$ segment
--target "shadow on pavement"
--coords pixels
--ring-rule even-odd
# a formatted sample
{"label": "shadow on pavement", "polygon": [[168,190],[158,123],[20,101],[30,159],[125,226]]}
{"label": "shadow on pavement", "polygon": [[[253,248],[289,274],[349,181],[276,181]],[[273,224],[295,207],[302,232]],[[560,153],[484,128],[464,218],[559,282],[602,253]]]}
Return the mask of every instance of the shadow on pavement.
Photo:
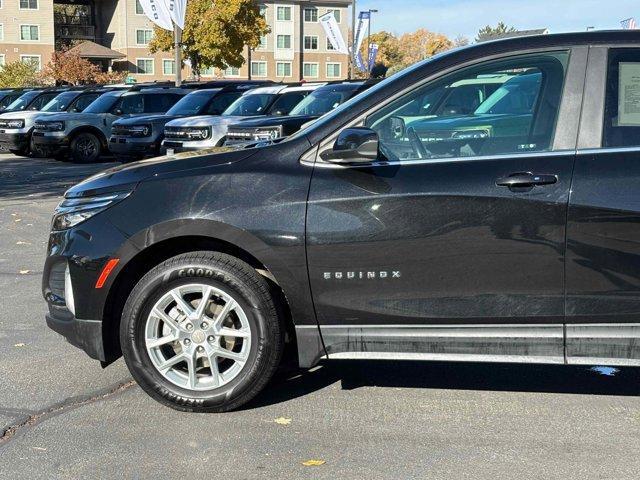
{"label": "shadow on pavement", "polygon": [[640,396],[640,368],[604,369],[598,372],[588,366],[509,364],[395,361],[338,361],[322,362],[318,367],[309,371],[286,369],[280,370],[265,390],[245,408],[252,408],[279,403],[312,393],[336,382],[340,382],[342,389],[349,390],[367,386],[403,388],[529,392],[597,395]]}
{"label": "shadow on pavement", "polygon": [[87,177],[118,164],[113,162],[81,165],[47,159],[20,157],[0,153],[0,199],[4,199],[57,197],[63,194],[65,190]]}

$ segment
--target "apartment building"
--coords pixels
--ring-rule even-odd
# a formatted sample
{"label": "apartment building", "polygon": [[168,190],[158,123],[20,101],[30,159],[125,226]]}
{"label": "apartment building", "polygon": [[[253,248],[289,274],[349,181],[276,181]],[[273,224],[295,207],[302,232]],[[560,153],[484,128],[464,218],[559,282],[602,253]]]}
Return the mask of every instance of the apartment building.
{"label": "apartment building", "polygon": [[[86,51],[89,58],[115,70],[125,71],[136,81],[171,80],[176,68],[172,52],[149,53],[148,45],[153,35],[153,25],[144,14],[138,0],[0,0],[0,64],[17,60],[33,62],[41,68],[47,63],[55,50],[84,41],[93,42],[103,48],[90,44]],[[223,70],[207,69],[201,73],[203,78],[271,79],[281,81],[314,81],[344,79],[348,72],[348,55],[337,53],[330,44],[318,19],[328,12],[333,12],[345,39],[348,38],[351,0],[290,0],[286,1],[258,2],[272,32],[262,38],[259,48],[245,51],[245,63],[242,67]],[[186,65],[183,69],[183,78],[192,76],[190,69]]]}

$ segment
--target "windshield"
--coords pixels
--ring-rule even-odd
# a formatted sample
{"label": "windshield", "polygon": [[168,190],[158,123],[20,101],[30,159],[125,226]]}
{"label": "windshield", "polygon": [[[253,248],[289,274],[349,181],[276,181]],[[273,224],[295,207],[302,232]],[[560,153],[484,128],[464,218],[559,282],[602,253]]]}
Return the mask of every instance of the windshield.
{"label": "windshield", "polygon": [[60,94],[53,99],[44,106],[41,111],[46,112],[59,112],[66,111],[70,104],[79,94],[78,92],[65,92]]}
{"label": "windshield", "polygon": [[291,110],[290,115],[315,115],[320,116],[332,110],[351,97],[355,89],[341,89],[334,88],[330,89],[320,89],[313,92],[305,98]]}
{"label": "windshield", "polygon": [[217,94],[221,89],[217,89],[215,90],[194,92],[187,95],[177,102],[172,108],[167,111],[166,115],[196,115],[201,113],[211,98]]}
{"label": "windshield", "polygon": [[518,76],[506,82],[491,95],[476,109],[475,114],[524,114],[531,113],[534,107],[539,90],[542,74],[539,72],[535,73],[529,73]]}
{"label": "windshield", "polygon": [[21,110],[25,109],[28,104],[37,96],[42,92],[39,91],[32,91],[24,94],[12,102],[7,108],[7,110]]}
{"label": "windshield", "polygon": [[265,114],[267,108],[271,102],[277,95],[275,94],[247,94],[249,95],[244,95],[231,104],[222,114],[224,116],[253,116]]}
{"label": "windshield", "polygon": [[124,92],[111,92],[105,94],[101,96],[89,105],[84,111],[84,113],[104,113],[108,112],[118,99]]}

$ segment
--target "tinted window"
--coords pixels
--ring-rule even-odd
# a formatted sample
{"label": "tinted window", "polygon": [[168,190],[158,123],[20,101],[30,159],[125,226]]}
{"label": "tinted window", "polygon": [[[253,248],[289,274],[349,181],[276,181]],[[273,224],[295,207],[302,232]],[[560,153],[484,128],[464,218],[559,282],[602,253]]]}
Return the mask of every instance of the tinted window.
{"label": "tinted window", "polygon": [[300,102],[290,111],[290,115],[322,115],[335,108],[352,96],[355,89],[347,89],[336,87],[325,88],[314,91]]}
{"label": "tinted window", "polygon": [[37,111],[40,110],[48,103],[58,95],[58,93],[44,93],[35,99],[28,105],[27,110]]}
{"label": "tinted window", "polygon": [[81,95],[72,103],[71,108],[76,112],[81,112],[85,110],[91,103],[97,99],[101,95],[98,93],[93,93],[89,94],[85,94]]}
{"label": "tinted window", "polygon": [[13,101],[7,108],[9,110],[23,110],[40,92],[33,91],[25,93]]}
{"label": "tinted window", "polygon": [[113,113],[124,114],[122,115],[140,114],[144,113],[144,103],[142,94],[134,94],[132,95],[123,95],[116,104],[113,109]]}
{"label": "tinted window", "polygon": [[212,96],[217,95],[215,94],[221,90],[217,90],[213,91],[199,91],[193,92],[185,96],[172,107],[167,113],[169,115],[196,115],[202,112]]}
{"label": "tinted window", "polygon": [[112,93],[107,93],[102,95],[88,106],[84,111],[84,113],[106,113],[112,110],[121,97],[122,92],[116,92]]}
{"label": "tinted window", "polygon": [[252,116],[259,115],[263,115],[266,113],[266,109],[276,96],[275,94],[245,94],[232,103],[223,113],[223,115]]}
{"label": "tinted window", "polygon": [[20,95],[21,94],[6,94],[0,101],[0,109],[6,109],[8,105],[9,105],[17,99]]}
{"label": "tinted window", "polygon": [[239,98],[242,94],[238,92],[229,92],[216,95],[207,106],[205,113],[211,115],[219,115],[227,109],[233,102]]}
{"label": "tinted window", "polygon": [[603,139],[603,147],[619,147],[640,146],[640,49],[617,49],[610,52],[607,76]]}
{"label": "tinted window", "polygon": [[551,149],[562,92],[568,56],[567,52],[525,55],[488,63],[453,73],[441,79],[414,90],[367,118],[366,125],[379,133],[383,154],[392,159],[448,158],[543,151]]}
{"label": "tinted window", "polygon": [[269,110],[270,114],[281,115],[288,115],[290,111],[304,99],[310,92],[308,91],[303,91],[297,92],[286,93],[280,96]]}
{"label": "tinted window", "polygon": [[69,106],[71,102],[75,99],[78,94],[77,92],[65,92],[58,95],[52,100],[45,105],[42,109],[42,111],[53,112],[58,112],[65,111]]}
{"label": "tinted window", "polygon": [[164,113],[172,107],[176,102],[182,98],[182,96],[174,93],[158,93],[154,94],[147,94],[143,95],[144,99],[144,106],[143,113]]}

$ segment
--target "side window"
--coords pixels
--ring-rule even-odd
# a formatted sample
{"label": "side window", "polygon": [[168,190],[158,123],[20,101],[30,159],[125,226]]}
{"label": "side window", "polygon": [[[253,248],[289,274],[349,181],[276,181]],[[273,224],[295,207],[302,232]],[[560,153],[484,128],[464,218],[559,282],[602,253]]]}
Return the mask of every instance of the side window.
{"label": "side window", "polygon": [[607,76],[604,120],[603,147],[623,147],[640,146],[640,49],[612,49],[609,56]]}
{"label": "side window", "polygon": [[275,115],[288,115],[291,110],[311,92],[303,91],[299,92],[285,93],[281,97],[277,99],[273,106],[271,107],[270,112]]}
{"label": "side window", "polygon": [[114,106],[114,110],[118,109],[121,110],[122,114],[128,115],[129,114],[137,114],[144,113],[143,95],[137,94],[132,95],[125,95],[121,97],[118,103]]}
{"label": "side window", "polygon": [[57,93],[43,94],[36,98],[30,106],[29,104],[28,110],[32,110],[37,111],[41,109],[45,105],[59,94],[59,92]]}
{"label": "side window", "polygon": [[98,98],[99,94],[97,93],[92,94],[80,95],[73,103],[71,107],[73,111],[81,112],[91,103]]}
{"label": "side window", "polygon": [[418,88],[372,114],[365,120],[365,125],[379,134],[382,153],[390,159],[434,159],[545,151],[551,149],[569,55],[567,51],[547,53],[523,55],[486,63],[458,71]]}
{"label": "side window", "polygon": [[243,94],[240,92],[230,92],[216,95],[210,102],[206,109],[206,114],[213,115],[219,115],[230,105],[238,98]]}
{"label": "side window", "polygon": [[176,103],[182,96],[175,94],[148,94],[144,96],[144,113],[164,113]]}

